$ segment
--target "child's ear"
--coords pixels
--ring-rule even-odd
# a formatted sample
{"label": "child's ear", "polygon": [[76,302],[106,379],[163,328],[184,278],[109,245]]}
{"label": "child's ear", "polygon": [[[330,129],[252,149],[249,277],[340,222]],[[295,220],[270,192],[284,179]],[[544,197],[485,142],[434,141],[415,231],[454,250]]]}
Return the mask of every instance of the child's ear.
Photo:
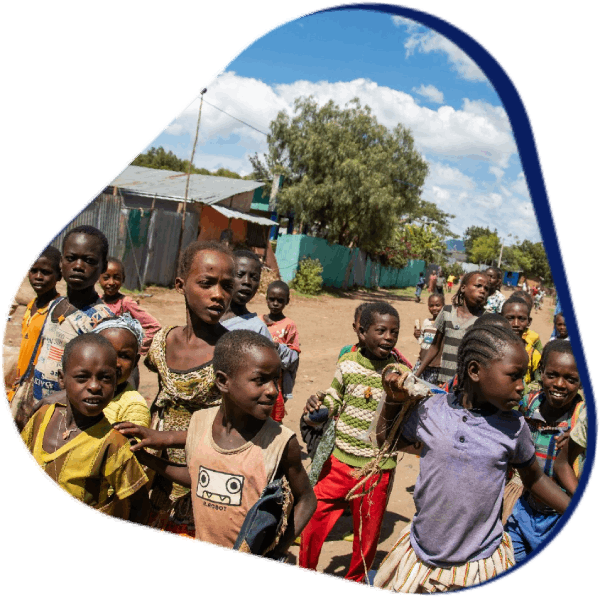
{"label": "child's ear", "polygon": [[134,369],[137,366],[141,357],[141,355],[138,351],[138,355],[137,353],[134,364]]}
{"label": "child's ear", "polygon": [[467,375],[470,380],[474,382],[478,382],[479,380],[481,365],[476,361],[471,361],[467,367]]}
{"label": "child's ear", "polygon": [[222,371],[215,371],[215,384],[221,393],[228,393],[229,376]]}
{"label": "child's ear", "polygon": [[183,278],[177,277],[175,279],[174,285],[177,292],[181,294],[184,294],[184,287],[185,281]]}
{"label": "child's ear", "polygon": [[359,325],[357,333],[358,337],[360,342],[364,343],[366,335],[366,331],[363,327]]}
{"label": "child's ear", "polygon": [[59,370],[58,372],[59,384],[60,389],[63,390],[65,389],[64,380],[64,375],[62,370]]}
{"label": "child's ear", "polygon": [[530,326],[532,321],[532,319],[529,315],[528,320],[528,326]]}

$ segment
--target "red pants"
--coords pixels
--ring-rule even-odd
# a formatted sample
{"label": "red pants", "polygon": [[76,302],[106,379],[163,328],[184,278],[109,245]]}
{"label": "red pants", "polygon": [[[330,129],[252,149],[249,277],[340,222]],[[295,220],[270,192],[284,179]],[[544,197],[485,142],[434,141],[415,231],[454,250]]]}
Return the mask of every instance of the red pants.
{"label": "red pants", "polygon": [[[355,469],[343,463],[333,456],[324,464],[319,480],[314,488],[318,502],[316,511],[302,533],[299,557],[299,565],[304,568],[316,569],[321,550],[324,542],[345,508],[346,502],[345,498],[348,493],[359,481],[350,475]],[[368,570],[371,566],[376,554],[377,545],[387,503],[387,495],[390,482],[391,471],[385,471],[377,485],[373,486],[378,477],[374,476],[362,487],[360,492],[373,488],[367,495],[351,500],[354,536],[351,562],[345,578],[361,583],[365,576],[365,563]],[[362,529],[359,528],[362,520]]]}

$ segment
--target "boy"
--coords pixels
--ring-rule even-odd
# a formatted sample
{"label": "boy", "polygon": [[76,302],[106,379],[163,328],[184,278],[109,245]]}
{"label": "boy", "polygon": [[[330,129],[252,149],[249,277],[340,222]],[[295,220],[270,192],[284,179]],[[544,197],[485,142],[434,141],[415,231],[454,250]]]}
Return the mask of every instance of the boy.
{"label": "boy", "polygon": [[567,328],[565,319],[563,313],[559,313],[554,316],[554,324],[556,333],[555,339],[569,340],[569,336]]}
{"label": "boy", "polygon": [[[352,475],[374,459],[377,449],[359,437],[369,428],[374,418],[378,403],[385,396],[382,384],[382,371],[389,364],[397,364],[392,352],[398,338],[400,322],[397,311],[386,302],[374,302],[365,306],[361,313],[358,332],[363,347],[356,351],[344,354],[338,361],[334,379],[323,401],[323,405],[329,409],[329,417],[338,417],[335,432],[335,446],[332,454],[325,463],[314,489],[317,500],[317,509],[302,535],[299,562],[300,567],[316,569],[323,543],[347,505],[346,496],[361,480]],[[377,483],[369,481],[361,488],[367,495],[351,501],[351,505],[355,529],[351,562],[345,578],[359,582],[363,581],[366,571],[374,560],[393,470],[396,464],[396,457],[389,457],[380,464],[383,472]],[[321,400],[313,395],[306,404],[305,413],[320,409]]]}
{"label": "boy", "polygon": [[117,354],[107,339],[95,334],[83,334],[70,341],[62,353],[62,369],[59,373],[60,386],[65,390],[66,399],[58,403],[43,406],[31,419],[22,433],[22,438],[38,463],[52,479],[75,498],[102,512],[136,522],[144,522],[149,504],[146,486],[148,478],[130,450],[130,443],[112,427],[102,412],[113,398],[117,382]]}
{"label": "boy", "polygon": [[505,300],[505,296],[501,293],[502,279],[502,270],[496,267],[492,266],[484,271],[490,280],[490,294],[484,309],[486,313],[500,313]]}
{"label": "boy", "polygon": [[[540,338],[539,334],[530,328],[528,328],[524,334],[523,337],[527,345],[531,345],[541,354],[543,350],[543,345]],[[527,304],[530,312],[534,305],[532,297],[528,293],[521,290],[517,290],[512,294],[510,298],[515,297],[523,299]]]}
{"label": "boy", "polygon": [[419,278],[418,282],[416,286],[415,294],[416,300],[417,303],[421,301],[421,296],[425,283],[424,272],[420,272],[419,274]]}
{"label": "boy", "polygon": [[[249,330],[236,330],[221,336],[215,347],[213,361],[217,386],[222,396],[222,405],[194,412],[188,431],[159,432],[125,424],[118,427],[123,434],[140,436],[143,440],[131,449],[139,454],[140,461],[173,482],[192,488],[192,503],[197,539],[231,548],[235,543],[250,508],[256,503],[267,484],[284,476],[287,481],[294,499],[293,510],[288,521],[287,529],[276,546],[277,557],[284,554],[314,512],[316,501],[301,460],[300,447],[293,432],[272,420],[269,416],[278,393],[277,381],[281,372],[280,359],[271,340]],[[141,447],[161,448],[185,446],[187,467],[177,466],[144,452]]]}
{"label": "boy", "polygon": [[531,323],[530,308],[527,302],[519,297],[512,296],[504,302],[500,313],[507,319],[510,324],[512,329],[518,337],[522,338],[529,358],[528,368],[524,380],[525,384],[528,386],[533,382],[539,382],[540,378],[539,366],[541,359],[541,354],[532,343],[527,341],[527,334],[528,328]]}
{"label": "boy", "polygon": [[8,395],[9,402],[11,401],[17,388],[29,378],[39,355],[40,343],[40,335],[43,329],[45,320],[52,303],[59,295],[56,289],[56,283],[61,280],[60,261],[60,251],[50,245],[41,254],[31,267],[28,274],[29,282],[37,296],[27,305],[22,324],[22,339],[17,363],[16,380]]}
{"label": "boy", "polygon": [[[289,303],[290,299],[289,286],[284,282],[279,280],[271,283],[267,289],[266,300],[269,310],[269,314],[260,317],[268,328],[273,340],[277,344],[283,344],[300,355],[300,346],[297,326],[294,321],[284,315],[283,310]],[[282,370],[281,391],[272,418],[281,423],[285,410],[284,405],[287,400],[291,399],[299,362],[297,359],[288,369]]]}
{"label": "boy", "polygon": [[[428,308],[432,318],[423,320],[422,324],[420,329],[415,326],[414,331],[414,336],[418,341],[421,347],[418,361],[415,365],[413,371],[418,370],[422,360],[431,346],[437,330],[434,322],[444,306],[444,296],[436,293],[429,296],[428,301]],[[434,385],[437,385],[441,359],[441,352],[421,375],[422,379]]]}

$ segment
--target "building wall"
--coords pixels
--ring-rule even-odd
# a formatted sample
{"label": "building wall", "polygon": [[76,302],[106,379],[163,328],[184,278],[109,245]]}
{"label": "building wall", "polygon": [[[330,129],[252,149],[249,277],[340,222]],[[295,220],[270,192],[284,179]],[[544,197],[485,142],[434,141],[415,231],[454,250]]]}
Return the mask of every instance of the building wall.
{"label": "building wall", "polygon": [[239,219],[232,219],[230,225],[228,218],[210,206],[204,206],[200,216],[198,240],[203,241],[214,240],[219,241],[221,232],[229,228],[233,231],[233,243],[241,243],[246,240],[247,228],[247,222]]}
{"label": "building wall", "polygon": [[241,193],[228,198],[222,201],[218,202],[218,205],[238,210],[246,213],[250,211],[251,206],[254,194],[254,191],[246,191],[248,192]]}

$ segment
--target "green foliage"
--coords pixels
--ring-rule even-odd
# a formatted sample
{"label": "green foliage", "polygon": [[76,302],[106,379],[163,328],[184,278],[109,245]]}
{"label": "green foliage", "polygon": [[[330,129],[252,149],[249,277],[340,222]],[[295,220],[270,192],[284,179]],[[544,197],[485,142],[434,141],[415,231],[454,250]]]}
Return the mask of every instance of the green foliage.
{"label": "green foliage", "polygon": [[501,248],[501,242],[496,232],[477,237],[473,243],[471,250],[471,259],[473,263],[483,263],[490,265],[497,263]]}
{"label": "green foliage", "polygon": [[465,232],[463,237],[463,241],[465,246],[465,251],[468,261],[472,263],[477,263],[472,254],[474,242],[480,237],[494,234],[498,235],[496,231],[492,232],[488,227],[470,226],[472,227],[467,228]]}
{"label": "green foliage", "polygon": [[313,295],[318,294],[321,290],[323,282],[322,275],[323,268],[318,259],[305,258],[299,261],[297,272],[295,277],[291,282],[290,286],[302,294]]}
{"label": "green foliage", "polygon": [[407,223],[419,223],[428,226],[438,235],[445,239],[454,238],[458,238],[458,235],[451,231],[449,227],[449,222],[455,215],[447,213],[431,202],[420,199],[418,203],[408,216]]}
{"label": "green foliage", "polygon": [[460,263],[456,262],[451,264],[447,263],[442,263],[442,270],[447,280],[450,275],[454,275],[458,280],[462,276],[464,272],[462,268]]}
{"label": "green foliage", "polygon": [[358,99],[354,99],[342,109],[332,101],[320,108],[313,96],[296,99],[294,116],[282,110],[271,123],[268,138],[269,150],[263,161],[256,154],[251,160],[257,178],[264,181],[283,173],[285,182],[278,195],[278,212],[283,213],[294,211],[298,224],[315,226],[317,235],[344,246],[357,246],[369,252],[379,251],[390,243],[401,217],[409,213],[419,205],[421,191],[429,166],[415,148],[412,133],[400,123],[391,131],[377,122],[368,106],[362,107]]}
{"label": "green foliage", "polygon": [[[189,165],[189,160],[181,160],[171,151],[166,152],[162,146],[158,148],[153,147],[145,153],[138,155],[132,163],[132,165],[187,173]],[[205,168],[198,168],[192,165],[191,174],[199,174],[241,179],[240,175],[225,168],[221,168],[212,173]]]}
{"label": "green foliage", "polygon": [[553,285],[552,274],[548,260],[542,242],[534,243],[528,240],[525,240],[504,250],[503,257],[503,268],[515,271],[523,271],[526,277],[538,277],[542,279],[546,285]]}
{"label": "green foliage", "polygon": [[406,224],[395,232],[394,239],[390,246],[386,247],[380,255],[387,264],[393,267],[401,268],[405,267],[410,259],[423,259],[426,263],[435,262],[439,262],[441,257],[445,254],[446,245],[443,239],[434,229],[432,224],[422,226],[415,224]]}

